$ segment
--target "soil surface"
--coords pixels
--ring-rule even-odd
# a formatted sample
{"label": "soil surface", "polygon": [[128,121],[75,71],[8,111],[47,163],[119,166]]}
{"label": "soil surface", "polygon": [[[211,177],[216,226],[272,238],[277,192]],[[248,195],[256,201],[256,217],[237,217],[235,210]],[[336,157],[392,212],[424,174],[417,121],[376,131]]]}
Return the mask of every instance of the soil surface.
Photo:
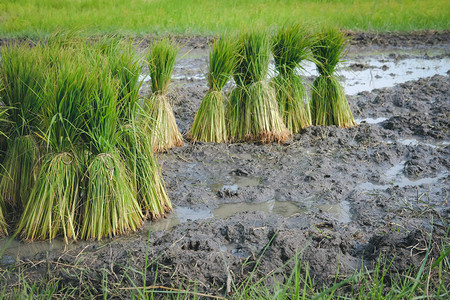
{"label": "soil surface", "polygon": [[[18,249],[25,246],[20,242],[0,259],[0,268],[13,270],[4,279],[14,284],[20,269],[11,267],[21,265],[29,279],[41,280],[61,279],[63,283],[77,286],[80,280],[89,281],[100,295],[105,273],[112,285],[143,286],[142,277],[135,271],[145,267],[147,244],[149,265],[146,284],[172,285],[178,287],[196,283],[198,290],[217,295],[225,295],[231,283],[238,284],[244,281],[257,264],[255,280],[271,272],[279,281],[294,263],[290,260],[298,253],[309,266],[311,275],[318,284],[333,281],[338,265],[340,275],[348,275],[362,267],[373,268],[382,254],[393,260],[393,270],[404,272],[412,267],[419,268],[427,248],[431,248],[431,257],[435,258],[449,230],[450,206],[448,201],[450,160],[449,131],[450,94],[449,73],[450,39],[448,31],[405,34],[352,33],[353,41],[348,54],[349,67],[354,72],[373,68],[366,61],[371,58],[381,61],[388,59],[399,61],[415,57],[443,60],[443,73],[397,84],[388,87],[348,94],[348,99],[355,117],[360,124],[353,128],[343,129],[335,127],[309,127],[285,144],[268,145],[243,143],[225,144],[187,143],[183,146],[158,155],[169,195],[175,207],[174,213],[165,220],[147,224],[141,232],[100,242],[78,242],[63,248],[42,249],[25,256]],[[176,67],[171,98],[180,131],[184,134],[188,131],[207,88],[205,80],[197,70],[207,71],[207,38],[191,38],[185,43],[184,50],[194,49],[179,60]],[[396,71],[381,64],[378,68],[384,77]],[[149,87],[144,85],[143,94],[149,93]]]}

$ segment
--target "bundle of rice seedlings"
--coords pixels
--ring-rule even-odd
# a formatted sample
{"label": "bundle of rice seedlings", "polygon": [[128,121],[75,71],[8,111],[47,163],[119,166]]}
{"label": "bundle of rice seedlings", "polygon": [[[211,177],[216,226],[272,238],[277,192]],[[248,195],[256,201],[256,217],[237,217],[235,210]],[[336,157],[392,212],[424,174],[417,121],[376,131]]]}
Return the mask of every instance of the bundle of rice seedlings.
{"label": "bundle of rice seedlings", "polygon": [[[6,133],[10,138],[5,158],[5,175],[0,183],[2,187],[0,200],[0,234],[6,233],[3,206],[5,199],[14,204],[13,200],[18,199],[23,210],[18,226],[18,232],[26,239],[52,239],[62,234],[67,242],[69,238],[98,239],[135,230],[142,224],[144,217],[142,210],[151,218],[159,218],[172,209],[166,193],[160,170],[153,155],[151,139],[143,130],[148,127],[148,116],[139,116],[139,75],[142,65],[131,47],[118,49],[123,46],[115,41],[108,41],[109,48],[105,50],[96,44],[87,43],[82,39],[66,40],[65,35],[54,35],[46,44],[40,43],[33,47],[17,45],[6,49],[0,69],[1,99],[9,108],[7,116],[8,124]],[[123,140],[123,124],[136,124],[128,133],[128,138]],[[14,178],[7,182],[4,178]]]}
{"label": "bundle of rice seedlings", "polygon": [[62,234],[67,242],[68,238],[76,238],[77,234],[76,229],[76,210],[78,206],[79,185],[80,169],[77,163],[77,158],[70,152],[63,152],[59,153],[52,153],[45,158],[35,185],[31,192],[29,200],[18,224],[18,228],[23,238],[32,240],[41,239],[54,239],[57,235]]}
{"label": "bundle of rice seedlings", "polygon": [[237,87],[232,91],[227,109],[228,133],[232,141],[257,141],[268,143],[275,141],[280,142],[286,141],[291,135],[284,125],[280,115],[274,89],[268,83],[266,78],[268,73],[271,46],[267,32],[254,32],[241,35],[237,48],[238,61],[236,67],[236,73],[234,77]]}
{"label": "bundle of rice seedlings", "polygon": [[24,238],[33,240],[38,239],[52,239],[61,233],[66,240],[77,237],[76,222],[76,210],[79,206],[79,200],[80,178],[82,173],[81,164],[81,154],[78,153],[82,147],[82,135],[84,123],[85,105],[86,99],[90,97],[93,92],[93,86],[92,82],[96,80],[96,74],[90,73],[90,66],[84,58],[76,59],[76,52],[57,48],[58,53],[54,53],[52,72],[52,76],[49,76],[40,96],[45,100],[42,111],[43,126],[46,130],[41,134],[47,145],[47,152],[35,183],[31,191],[29,199],[19,222],[18,228]]}
{"label": "bundle of rice seedlings", "polygon": [[167,95],[177,53],[178,53],[178,46],[166,38],[155,43],[147,59],[148,63],[151,80],[152,96],[146,101],[146,108],[152,120],[151,132],[154,151],[164,151],[170,148],[183,145],[183,140],[176,123],[172,108],[169,102]]}
{"label": "bundle of rice seedlings", "polygon": [[213,142],[218,143],[227,141],[227,133],[225,120],[224,95],[222,90],[233,72],[236,60],[235,49],[235,43],[232,37],[222,37],[214,42],[214,46],[209,50],[209,62],[208,83],[209,89],[202,102],[196,114],[191,128],[187,137],[193,141]]}
{"label": "bundle of rice seedlings", "polygon": [[87,169],[86,175],[87,185],[87,194],[81,219],[81,229],[80,236],[84,239],[96,239],[100,240],[104,237],[109,237],[137,230],[141,225],[143,221],[143,216],[138,202],[135,196],[135,192],[132,187],[129,174],[123,161],[119,154],[112,149],[96,155],[91,159]]}
{"label": "bundle of rice seedlings", "polygon": [[121,122],[122,138],[122,145],[121,150],[122,154],[126,159],[129,169],[133,175],[132,179],[137,198],[141,207],[145,211],[145,216],[154,219],[162,218],[168,212],[172,211],[172,205],[167,195],[160,170],[153,152],[153,147],[151,143],[151,136],[147,135],[145,130],[148,126],[150,118],[139,106],[139,89],[142,83],[139,79],[143,66],[141,60],[136,53],[136,49],[128,43],[125,43],[116,38],[106,38],[99,44],[102,52],[108,58],[108,64],[112,74],[119,84],[119,118]]}
{"label": "bundle of rice seedlings", "polygon": [[136,186],[138,199],[141,207],[144,210],[146,217],[153,219],[159,219],[165,216],[168,212],[172,211],[172,205],[166,191],[160,168],[157,163],[154,155],[152,149],[151,139],[142,128],[146,127],[146,116],[143,114],[138,122],[134,124],[129,124],[123,127],[123,135],[124,151],[129,159],[129,167],[133,174],[134,185]]}
{"label": "bundle of rice seedlings", "polygon": [[89,146],[90,156],[84,178],[86,193],[80,218],[81,225],[80,236],[84,239],[100,239],[136,230],[143,223],[143,215],[136,196],[136,192],[132,183],[130,173],[123,158],[120,154],[118,147],[120,142],[118,126],[121,113],[118,109],[118,95],[119,91],[117,83],[108,70],[100,67],[105,64],[100,61],[93,68],[98,79],[94,88],[95,93],[89,99],[89,107],[86,118],[86,141]]}
{"label": "bundle of rice seedlings", "polygon": [[0,67],[0,79],[2,87],[0,91],[0,98],[4,105],[9,108],[8,115],[8,126],[5,132],[8,136],[7,147],[3,164],[4,169],[3,175],[0,180],[0,197],[9,204],[20,209],[24,206],[37,175],[36,166],[40,155],[39,144],[34,133],[40,124],[39,114],[41,103],[38,93],[45,80],[48,61],[41,44],[31,48],[27,45],[21,44],[15,44],[10,46],[3,46],[1,50],[2,56]]}
{"label": "bundle of rice seedlings", "polygon": [[343,89],[335,73],[336,66],[343,58],[348,40],[344,33],[336,29],[324,29],[319,33],[316,41],[312,47],[312,52],[317,63],[317,67],[319,75],[314,81],[312,90],[311,107],[312,122],[316,125],[336,125],[340,127],[351,127],[356,125]]}
{"label": "bundle of rice seedlings", "polygon": [[278,74],[272,81],[275,88],[280,113],[287,128],[293,133],[298,133],[302,129],[311,125],[311,118],[309,106],[309,102],[302,78],[297,74],[297,69],[301,69],[300,63],[304,60],[310,57],[311,36],[307,28],[299,24],[282,27],[272,39],[272,50],[275,63],[275,67]]}

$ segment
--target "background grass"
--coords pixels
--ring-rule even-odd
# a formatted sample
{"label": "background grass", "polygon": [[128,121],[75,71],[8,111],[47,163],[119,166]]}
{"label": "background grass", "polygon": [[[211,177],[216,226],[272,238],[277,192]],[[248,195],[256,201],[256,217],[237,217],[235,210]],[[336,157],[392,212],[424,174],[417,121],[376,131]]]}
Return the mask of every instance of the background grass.
{"label": "background grass", "polygon": [[67,29],[83,30],[87,34],[117,33],[129,35],[160,34],[170,33],[188,35],[198,34],[205,35],[242,29],[247,27],[280,25],[287,21],[304,21],[341,27],[352,30],[387,31],[406,31],[426,29],[444,30],[450,28],[450,0],[278,0],[117,0],[1,0],[0,5],[0,37],[19,37],[43,35],[56,30]]}

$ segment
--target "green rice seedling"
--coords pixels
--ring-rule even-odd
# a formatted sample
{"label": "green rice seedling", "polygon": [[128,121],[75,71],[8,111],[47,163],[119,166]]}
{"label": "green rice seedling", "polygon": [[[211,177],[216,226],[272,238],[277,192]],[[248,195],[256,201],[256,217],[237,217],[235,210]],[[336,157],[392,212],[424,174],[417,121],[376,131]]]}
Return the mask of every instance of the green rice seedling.
{"label": "green rice seedling", "polygon": [[24,44],[15,44],[2,47],[2,58],[0,66],[0,79],[2,87],[0,91],[0,98],[4,105],[9,108],[7,117],[8,125],[5,133],[8,135],[7,148],[3,164],[4,170],[0,183],[0,197],[7,203],[19,208],[23,207],[37,175],[35,166],[39,158],[39,144],[34,134],[40,123],[39,114],[41,104],[38,92],[45,79],[48,60],[40,43],[32,48]]}
{"label": "green rice seedling", "polygon": [[42,110],[42,123],[45,130],[41,135],[47,144],[47,152],[21,218],[18,227],[24,238],[33,240],[38,239],[52,239],[61,233],[66,240],[77,237],[76,220],[76,210],[79,206],[80,179],[82,174],[80,149],[82,148],[82,137],[86,107],[86,100],[92,95],[96,74],[90,73],[89,61],[77,54],[77,50],[55,48],[58,53],[54,53],[52,71],[45,84],[40,95],[45,101]]}
{"label": "green rice seedling", "polygon": [[166,38],[155,43],[147,59],[148,63],[151,80],[152,96],[146,101],[146,108],[152,120],[151,133],[153,139],[152,143],[155,151],[164,151],[170,148],[183,145],[183,140],[176,123],[172,108],[169,102],[167,95],[175,62],[176,56],[178,52],[178,46]]}
{"label": "green rice seedling", "polygon": [[224,96],[222,90],[232,74],[234,69],[236,60],[235,49],[235,43],[232,37],[222,37],[214,42],[214,46],[209,50],[209,62],[208,83],[209,89],[202,102],[197,112],[188,136],[193,141],[214,142],[218,143],[227,141],[227,133],[225,119]]}
{"label": "green rice seedling", "polygon": [[123,126],[123,135],[124,151],[129,159],[129,168],[132,170],[134,183],[137,189],[137,196],[141,207],[144,211],[146,216],[152,219],[159,219],[165,216],[166,213],[172,211],[172,205],[166,191],[160,168],[153,153],[151,141],[151,137],[147,135],[145,129],[148,125],[146,123],[146,116],[142,115],[136,125],[130,124]]}
{"label": "green rice seedling", "polygon": [[86,193],[80,218],[81,227],[80,236],[84,239],[100,239],[107,236],[112,236],[136,230],[143,223],[143,216],[136,195],[136,191],[131,179],[131,175],[122,156],[119,152],[120,135],[118,128],[121,113],[118,109],[118,98],[119,90],[117,82],[111,75],[110,70],[101,68],[105,62],[99,59],[96,65],[92,67],[93,74],[97,74],[98,79],[94,88],[95,93],[89,99],[89,108],[86,117],[86,142],[89,146],[90,156],[84,178]]}
{"label": "green rice seedling", "polygon": [[240,37],[237,49],[237,53],[238,61],[236,67],[236,72],[234,79],[237,86],[231,93],[227,109],[227,113],[228,133],[231,140],[236,141],[258,141],[266,143],[275,142],[284,142],[291,136],[285,126],[280,115],[274,89],[268,83],[266,78],[268,73],[270,54],[270,42],[267,32],[253,32],[244,34]]}
{"label": "green rice seedling", "polygon": [[272,81],[275,88],[280,113],[287,128],[293,133],[298,133],[302,129],[311,125],[311,119],[308,96],[301,77],[297,73],[297,69],[301,69],[300,63],[306,59],[310,59],[310,48],[312,41],[311,35],[306,27],[299,24],[285,26],[279,30],[272,40],[272,50],[275,63],[275,67],[278,74]]}
{"label": "green rice seedling", "polygon": [[336,29],[323,29],[318,35],[317,39],[312,48],[312,52],[317,63],[317,67],[319,74],[313,84],[311,102],[311,109],[312,121],[314,125],[336,125],[340,127],[351,127],[356,125],[343,89],[338,79],[335,74],[335,70],[337,65],[342,59],[345,53],[345,47],[348,43],[348,39],[343,32]]}
{"label": "green rice seedling", "polygon": [[129,119],[136,115],[139,99],[139,90],[143,82],[138,79],[143,70],[144,65],[142,60],[137,53],[137,49],[130,42],[125,42],[117,37],[105,37],[96,43],[95,45],[99,50],[102,55],[106,56],[108,62],[108,66],[111,71],[113,77],[118,81],[119,87],[119,110],[122,114],[118,117],[125,125]]}

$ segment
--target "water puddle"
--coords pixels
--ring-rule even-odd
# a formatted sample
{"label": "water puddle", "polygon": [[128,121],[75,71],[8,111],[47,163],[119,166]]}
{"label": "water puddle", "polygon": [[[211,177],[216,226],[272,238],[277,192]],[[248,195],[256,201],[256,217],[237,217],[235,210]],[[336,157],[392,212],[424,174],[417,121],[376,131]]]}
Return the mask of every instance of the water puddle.
{"label": "water puddle", "polygon": [[[423,146],[429,147],[435,149],[441,148],[450,145],[450,141],[442,141],[435,143],[429,143],[424,141],[419,138],[419,139],[411,137],[411,138],[398,139],[397,142],[398,142],[403,145],[408,146],[416,147],[420,145]],[[385,144],[394,144],[393,140],[389,140],[385,142],[387,143]]]}
{"label": "water puddle", "polygon": [[[381,61],[375,58],[369,58],[363,61],[370,67],[361,71],[344,69],[341,74],[345,79],[344,87],[346,94],[354,95],[360,92],[389,87],[408,81],[432,76],[436,74],[445,75],[450,68],[450,57],[446,57],[438,59],[414,58],[408,58],[397,60],[393,58],[389,58]],[[347,62],[344,66],[349,66],[351,62]]]}
{"label": "water puddle", "polygon": [[298,203],[293,202],[289,201],[280,201],[272,200],[267,202],[259,203],[249,203],[245,202],[237,203],[223,204],[218,207],[212,211],[213,216],[216,218],[224,219],[239,213],[250,211],[258,211],[272,213],[285,217],[289,217],[296,214],[301,213],[306,211],[300,207]]}
{"label": "water puddle", "polygon": [[213,218],[218,219],[225,219],[237,214],[247,212],[265,212],[270,213],[284,217],[289,217],[303,213],[305,214],[312,211],[318,211],[328,214],[338,221],[343,223],[347,223],[351,222],[350,206],[349,202],[345,200],[337,204],[326,203],[315,196],[305,198],[302,202],[284,201],[280,201],[273,199],[269,201],[260,203],[250,203],[246,202],[221,204],[216,209],[194,209],[186,207],[176,207],[167,219],[162,220],[155,222],[147,222],[144,229],[150,229],[154,231],[169,230],[180,224],[197,220],[204,220]]}
{"label": "water puddle", "polygon": [[382,122],[386,120],[387,120],[387,118],[381,117],[377,118],[371,118],[359,119],[355,119],[355,122],[358,124],[364,123],[369,124],[377,124]]}
{"label": "water puddle", "polygon": [[447,179],[449,175],[449,171],[444,171],[440,173],[435,177],[428,177],[415,180],[410,179],[404,175],[403,170],[405,166],[406,161],[402,161],[386,171],[383,179],[388,182],[391,182],[391,184],[381,184],[369,182],[366,182],[359,185],[360,189],[369,191],[370,190],[385,190],[393,186],[397,186],[401,188],[408,186],[415,186],[436,184],[440,180]]}
{"label": "water puddle", "polygon": [[35,255],[38,253],[42,253],[49,252],[57,250],[67,250],[74,249],[80,246],[89,243],[84,241],[80,242],[74,242],[66,244],[63,239],[58,238],[51,241],[44,241],[24,242],[19,240],[8,238],[0,239],[0,255],[2,255],[0,258],[0,264],[3,264],[7,265],[15,262],[18,257],[30,257]]}
{"label": "water puddle", "polygon": [[410,138],[412,139],[399,139],[398,142],[404,145],[411,146],[415,146],[422,145],[430,147],[435,149],[438,148],[448,146],[450,143],[450,142],[446,141],[441,142],[434,144],[427,143],[422,141],[420,141],[414,138]]}

